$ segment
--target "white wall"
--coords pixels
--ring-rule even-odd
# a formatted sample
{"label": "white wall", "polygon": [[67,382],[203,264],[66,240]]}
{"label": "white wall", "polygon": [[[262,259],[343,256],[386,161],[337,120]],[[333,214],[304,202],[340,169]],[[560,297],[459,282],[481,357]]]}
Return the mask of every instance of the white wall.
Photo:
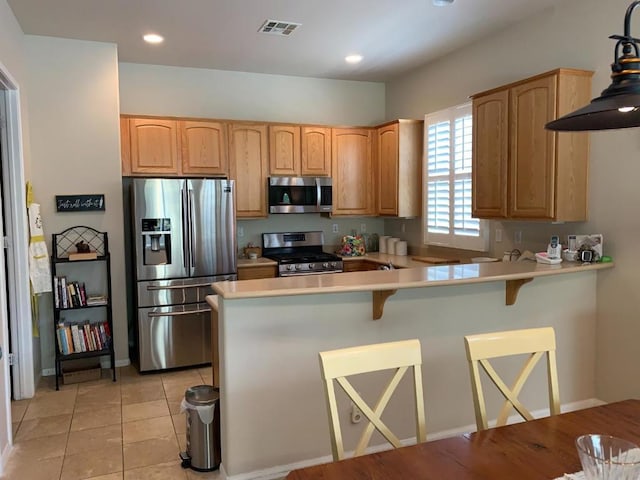
{"label": "white wall", "polygon": [[[535,279],[520,290],[516,305],[505,306],[505,283],[501,282],[457,286],[402,289],[386,301],[382,319],[372,320],[372,292],[276,297],[233,300],[220,299],[222,415],[222,452],[224,469],[232,478],[277,478],[298,462],[315,463],[330,461],[330,446],[327,414],[318,360],[318,351],[412,338],[421,340],[428,439],[433,439],[440,432],[460,428],[468,432],[475,424],[471,390],[463,336],[474,333],[552,325],[556,331],[561,402],[566,410],[568,403],[592,400],[594,396],[596,289],[597,272],[584,272]],[[408,439],[416,435],[408,388],[390,402],[383,418],[400,438]],[[519,396],[531,410],[548,408],[545,368],[542,362]],[[378,398],[390,375],[380,379],[356,378],[355,388],[371,403]],[[364,422],[354,426],[345,419],[342,425],[347,450],[353,449]],[[494,365],[507,378],[514,379],[524,360],[520,357]],[[495,390],[487,389],[488,418],[496,418],[502,400]],[[386,271],[349,273],[355,284],[367,281],[371,274],[386,275]],[[348,416],[351,406],[344,401],[339,408],[341,415]],[[267,470],[275,476],[260,477],[256,472]],[[382,443],[378,437],[372,444]]]}
{"label": "white wall", "polygon": [[[594,70],[593,97],[597,96],[608,84],[615,42],[607,37],[612,34],[622,34],[624,15],[629,4],[628,0],[573,0],[558,3],[556,7],[509,29],[421,68],[387,85],[387,117],[418,117],[432,111],[467,101],[468,95],[559,67],[572,67]],[[638,277],[640,258],[637,254],[637,239],[640,235],[640,221],[636,210],[640,200],[637,180],[640,175],[640,141],[637,128],[621,131],[592,133],[591,138],[589,221],[581,224],[559,226],[541,223],[503,222],[505,243],[493,244],[492,250],[499,255],[513,245],[512,238],[515,230],[523,230],[523,243],[518,247],[542,246],[551,233],[603,233],[605,252],[615,258],[617,268],[598,277],[597,395],[602,399],[613,400],[639,396],[640,392],[640,364],[637,360],[637,340],[640,336],[640,324],[637,320],[637,300],[640,296],[640,284]]]}
{"label": "white wall", "polygon": [[[111,253],[114,341],[117,362],[127,364],[128,354],[124,266],[123,219],[119,132],[118,66],[116,45],[112,44],[61,39],[37,36],[25,36],[29,91],[31,102],[29,111],[31,135],[33,182],[39,200],[47,238],[71,226],[84,225],[109,233],[109,244]],[[57,213],[55,207],[55,195],[101,193],[105,194],[106,211],[102,212]],[[54,342],[51,303],[40,324],[44,369],[53,368]]]}
{"label": "white wall", "polygon": [[190,68],[121,63],[120,68],[120,83],[121,113],[127,114],[164,115],[230,119],[337,125],[372,125],[383,122],[385,116],[384,83],[346,81]]}

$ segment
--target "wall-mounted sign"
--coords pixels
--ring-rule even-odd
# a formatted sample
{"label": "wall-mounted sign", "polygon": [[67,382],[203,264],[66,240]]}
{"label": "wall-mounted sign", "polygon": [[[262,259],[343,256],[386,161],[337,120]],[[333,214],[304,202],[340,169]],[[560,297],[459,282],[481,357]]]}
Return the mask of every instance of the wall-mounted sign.
{"label": "wall-mounted sign", "polygon": [[85,195],[56,195],[56,208],[58,212],[90,211],[105,211],[105,205],[104,194],[87,194]]}

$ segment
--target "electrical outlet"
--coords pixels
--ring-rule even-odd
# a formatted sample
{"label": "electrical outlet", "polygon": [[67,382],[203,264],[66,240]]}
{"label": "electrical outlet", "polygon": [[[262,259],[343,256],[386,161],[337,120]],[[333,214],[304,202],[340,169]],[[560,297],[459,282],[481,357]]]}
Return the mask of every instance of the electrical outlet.
{"label": "electrical outlet", "polygon": [[240,237],[244,237],[244,228],[242,227],[238,227],[237,230],[237,236]]}
{"label": "electrical outlet", "polygon": [[514,232],[514,242],[517,246],[518,245],[522,243],[522,231],[519,230]]}
{"label": "electrical outlet", "polygon": [[405,233],[405,229],[406,229],[404,221],[401,225],[401,232],[404,233]]}
{"label": "electrical outlet", "polygon": [[362,419],[362,413],[360,410],[356,405],[352,403],[351,414],[351,422],[355,424],[359,423]]}
{"label": "electrical outlet", "polygon": [[495,232],[495,242],[498,243],[502,242],[502,230],[500,229],[496,229]]}
{"label": "electrical outlet", "polygon": [[366,233],[366,225],[367,224],[363,223],[360,226],[360,232],[362,233]]}
{"label": "electrical outlet", "polygon": [[338,224],[334,224],[336,223],[332,224],[332,232],[334,233],[338,233],[339,231],[339,229]]}

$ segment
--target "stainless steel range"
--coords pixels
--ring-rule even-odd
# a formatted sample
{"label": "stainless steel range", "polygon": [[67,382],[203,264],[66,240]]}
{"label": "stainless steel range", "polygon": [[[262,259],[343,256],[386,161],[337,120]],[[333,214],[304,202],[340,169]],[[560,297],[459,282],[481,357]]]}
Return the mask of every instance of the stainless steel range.
{"label": "stainless steel range", "polygon": [[289,276],[334,273],[343,272],[343,263],[340,257],[332,254],[323,252],[324,236],[323,231],[305,232],[267,233],[262,234],[263,249],[262,255],[278,262],[278,268],[279,276]]}

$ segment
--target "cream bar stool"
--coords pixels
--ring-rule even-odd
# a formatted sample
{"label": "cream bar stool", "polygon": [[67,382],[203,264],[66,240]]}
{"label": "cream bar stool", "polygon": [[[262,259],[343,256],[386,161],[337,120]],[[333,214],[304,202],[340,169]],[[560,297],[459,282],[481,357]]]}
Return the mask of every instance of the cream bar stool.
{"label": "cream bar stool", "polygon": [[[501,426],[506,424],[511,408],[515,409],[525,420],[533,420],[533,416],[519,400],[518,396],[531,372],[542,356],[546,354],[547,360],[548,390],[551,415],[560,414],[560,406],[555,352],[556,346],[554,329],[550,327],[498,332],[465,336],[465,342],[467,357],[469,362],[476,420],[478,431],[488,429],[487,417],[479,369],[479,364],[506,399],[497,418],[496,426]],[[530,353],[525,363],[511,387],[507,386],[489,362],[489,359],[526,353]]]}
{"label": "cream bar stool", "polygon": [[[381,420],[382,413],[406,371],[413,366],[416,424],[416,437],[418,442],[426,442],[426,433],[421,370],[422,357],[420,344],[418,339],[403,341],[361,346],[323,352],[319,352],[320,363],[328,406],[332,451],[334,462],[344,458],[344,450],[333,380],[335,379],[350,399],[369,421],[359,440],[353,456],[363,455],[375,429],[379,431],[387,441],[397,448],[402,446],[399,440]],[[362,398],[347,379],[346,376],[391,369],[397,370],[373,408],[369,406]]]}

